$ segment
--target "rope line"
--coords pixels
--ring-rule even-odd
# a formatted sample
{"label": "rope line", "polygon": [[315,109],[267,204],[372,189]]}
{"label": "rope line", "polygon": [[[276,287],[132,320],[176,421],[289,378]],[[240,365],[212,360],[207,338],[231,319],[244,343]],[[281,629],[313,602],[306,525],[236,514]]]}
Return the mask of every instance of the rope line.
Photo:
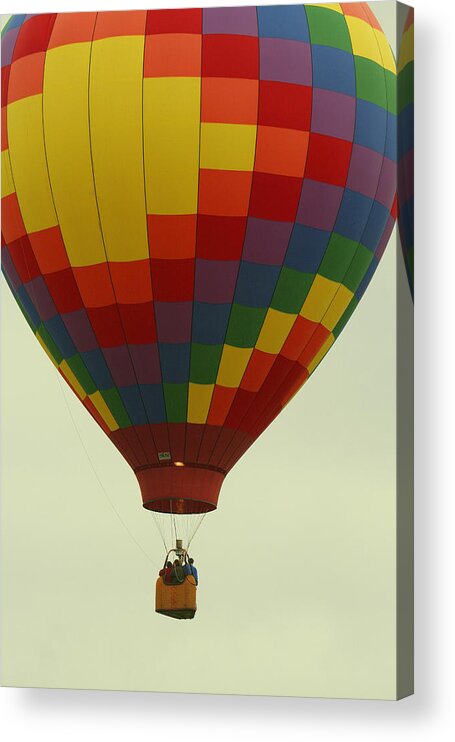
{"label": "rope line", "polygon": [[58,375],[59,386],[75,430],[80,441],[94,475],[99,485],[111,507],[120,522],[129,535],[132,540],[145,556],[151,564],[157,567],[156,563],[145,550],[133,534],[125,522],[112,501],[96,470],[92,459],[81,435],[65,394],[62,381]]}

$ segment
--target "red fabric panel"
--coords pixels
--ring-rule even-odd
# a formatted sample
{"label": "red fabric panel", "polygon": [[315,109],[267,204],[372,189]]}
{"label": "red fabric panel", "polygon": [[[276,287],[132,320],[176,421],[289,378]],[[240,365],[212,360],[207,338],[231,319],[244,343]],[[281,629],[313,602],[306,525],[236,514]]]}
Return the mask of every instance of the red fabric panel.
{"label": "red fabric panel", "polygon": [[185,433],[186,423],[170,423],[168,426],[169,431],[170,447],[171,456],[173,461],[184,461],[185,443]]}
{"label": "red fabric panel", "polygon": [[185,449],[184,460],[189,463],[193,463],[197,461],[200,447],[205,427],[203,424],[187,423],[186,428]]}
{"label": "red fabric panel", "polygon": [[20,29],[15,46],[13,55],[12,62],[20,58],[37,52],[46,51],[48,46],[53,27],[57,14],[41,14],[33,17],[24,22]]}
{"label": "red fabric panel", "polygon": [[170,466],[159,466],[136,470],[136,474],[141,490],[144,507],[161,512],[188,513],[208,512],[214,510],[217,506],[220,489],[225,475],[212,469],[186,466],[180,467]]}
{"label": "red fabric panel", "polygon": [[237,35],[209,34],[203,36],[202,67],[202,77],[257,79],[259,71],[258,37]]}
{"label": "red fabric panel", "polygon": [[146,34],[184,33],[189,34],[198,34],[202,33],[202,9],[191,9],[149,10],[147,14]]}

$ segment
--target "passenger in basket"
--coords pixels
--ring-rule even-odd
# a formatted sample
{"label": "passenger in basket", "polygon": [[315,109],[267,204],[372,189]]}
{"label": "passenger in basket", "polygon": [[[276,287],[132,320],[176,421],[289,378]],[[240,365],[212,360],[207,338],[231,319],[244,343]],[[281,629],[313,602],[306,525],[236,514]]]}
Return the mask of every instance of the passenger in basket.
{"label": "passenger in basket", "polygon": [[173,584],[180,584],[184,581],[185,577],[182,565],[179,559],[176,559],[173,564],[171,576],[171,580]]}
{"label": "passenger in basket", "polygon": [[159,574],[163,579],[163,580],[166,584],[170,584],[171,582],[172,563],[168,560],[164,568],[160,570]]}
{"label": "passenger in basket", "polygon": [[193,558],[189,558],[187,563],[183,566],[183,571],[185,575],[185,576],[190,575],[194,577],[196,585],[198,585],[198,574],[197,569],[194,565],[194,560]]}

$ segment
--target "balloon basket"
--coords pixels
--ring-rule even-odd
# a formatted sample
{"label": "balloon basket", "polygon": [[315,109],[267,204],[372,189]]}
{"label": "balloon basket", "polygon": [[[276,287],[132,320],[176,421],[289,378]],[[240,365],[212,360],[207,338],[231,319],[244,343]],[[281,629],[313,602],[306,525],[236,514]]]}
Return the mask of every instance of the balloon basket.
{"label": "balloon basket", "polygon": [[181,584],[166,584],[160,576],[156,583],[156,599],[155,608],[156,612],[169,617],[179,619],[190,619],[194,618],[197,608],[196,603],[196,584],[193,576],[189,574]]}

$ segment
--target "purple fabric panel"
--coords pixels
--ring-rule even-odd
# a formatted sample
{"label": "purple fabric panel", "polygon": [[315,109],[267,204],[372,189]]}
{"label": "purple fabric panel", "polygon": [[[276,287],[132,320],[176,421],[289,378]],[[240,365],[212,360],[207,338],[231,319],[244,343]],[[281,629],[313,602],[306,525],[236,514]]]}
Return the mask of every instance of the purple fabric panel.
{"label": "purple fabric panel", "polygon": [[195,291],[194,295],[195,301],[214,303],[231,303],[233,298],[236,280],[239,267],[239,261],[217,261],[198,259],[196,261],[195,286]]}
{"label": "purple fabric panel", "polygon": [[127,386],[136,385],[137,382],[128,347],[125,345],[114,347],[101,349],[104,355],[105,359],[114,381],[117,386]]}
{"label": "purple fabric panel", "polygon": [[260,38],[260,76],[262,80],[271,80],[312,86],[312,63],[310,45],[306,43],[297,41],[272,38]]}
{"label": "purple fabric panel", "polygon": [[386,208],[391,209],[396,191],[397,184],[396,179],[396,163],[387,158],[384,157],[378,185],[377,192],[375,196],[376,200],[383,204]]}
{"label": "purple fabric panel", "polygon": [[11,60],[16,42],[21,26],[18,26],[6,32],[1,41],[1,66],[3,67],[11,64]]}
{"label": "purple fabric panel", "polygon": [[190,341],[191,335],[192,311],[192,302],[159,302],[155,301],[154,303],[157,332],[158,339],[160,343],[185,343]]}
{"label": "purple fabric panel", "polygon": [[98,343],[85,309],[82,309],[77,311],[61,315],[62,319],[71,338],[79,352],[83,352],[93,350],[98,347]]}
{"label": "purple fabric panel", "polygon": [[245,240],[243,259],[251,262],[272,265],[281,265],[283,261],[293,227],[293,223],[271,221],[250,217],[248,221]]}
{"label": "purple fabric panel", "polygon": [[311,127],[311,131],[317,133],[335,137],[341,139],[352,141],[354,135],[355,119],[355,111],[356,103],[355,98],[337,92],[315,88],[313,91],[313,97]]}
{"label": "purple fabric panel", "polygon": [[373,150],[354,143],[352,152],[347,182],[347,187],[352,190],[374,199],[376,193],[380,176],[383,157],[378,153]]}
{"label": "purple fabric panel", "polygon": [[137,378],[138,384],[152,384],[161,383],[161,372],[158,348],[157,344],[147,344],[143,345],[130,345],[129,348]]}
{"label": "purple fabric panel", "polygon": [[1,260],[2,268],[9,280],[14,290],[17,290],[22,284],[20,277],[17,272],[10,254],[8,249],[4,245],[1,249]]}
{"label": "purple fabric panel", "polygon": [[47,321],[53,317],[58,313],[56,307],[45,282],[42,276],[40,276],[24,284],[28,294],[43,321]]}
{"label": "purple fabric panel", "polygon": [[332,231],[337,217],[344,189],[341,187],[304,179],[301,194],[296,221],[305,225],[327,231]]}
{"label": "purple fabric panel", "polygon": [[203,8],[203,34],[232,34],[258,36],[256,7],[222,7],[220,8]]}

